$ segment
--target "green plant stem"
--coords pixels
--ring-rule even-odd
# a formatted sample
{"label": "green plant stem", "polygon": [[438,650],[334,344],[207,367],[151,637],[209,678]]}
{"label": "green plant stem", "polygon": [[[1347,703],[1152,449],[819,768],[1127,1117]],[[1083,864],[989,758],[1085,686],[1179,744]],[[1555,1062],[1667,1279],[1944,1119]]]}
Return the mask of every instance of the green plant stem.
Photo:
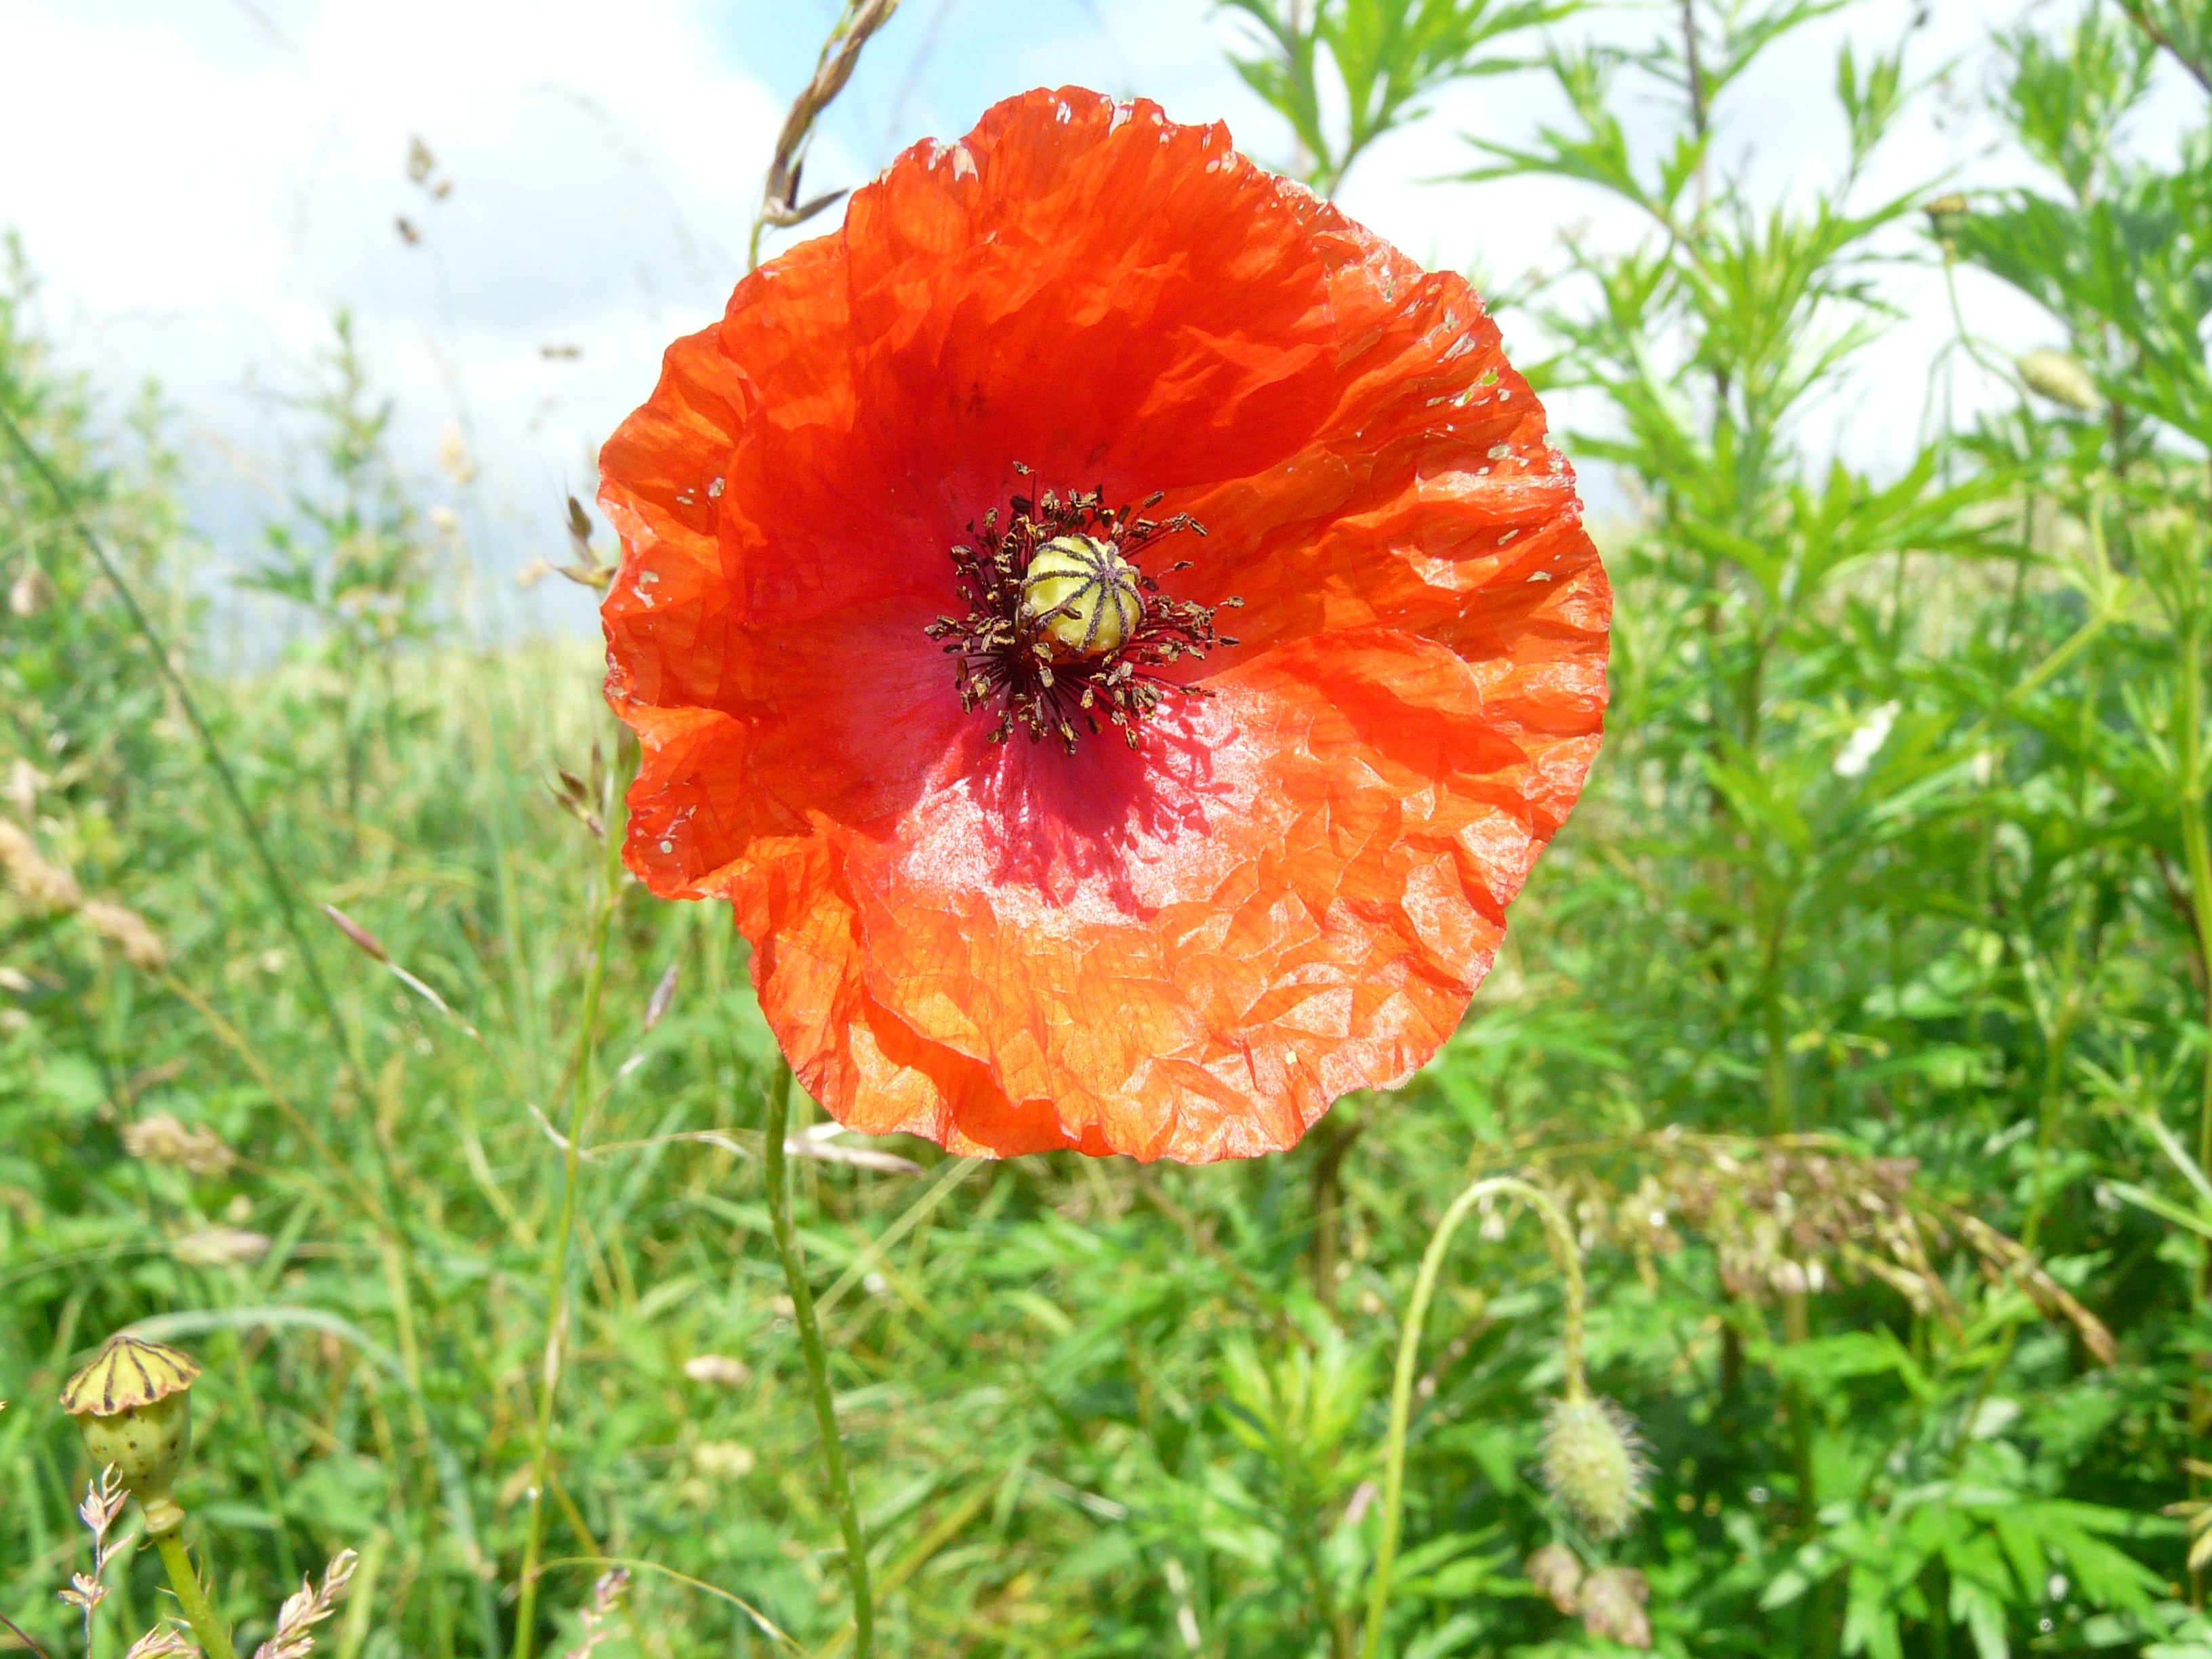
{"label": "green plant stem", "polygon": [[[2201,640],[2194,628],[2179,631],[2181,702],[2179,738],[2179,762],[2181,782],[2179,812],[2200,962],[2204,968],[2204,1024],[2212,1030],[2212,842],[2208,842],[2202,726],[2204,717]],[[2212,1042],[2207,1042],[2201,1072],[2198,1167],[2212,1170]]]}
{"label": "green plant stem", "polygon": [[614,807],[623,792],[618,780],[606,803],[601,894],[591,928],[591,955],[569,1074],[570,1100],[567,1119],[561,1199],[546,1270],[547,1314],[538,1409],[532,1437],[532,1480],[513,1653],[515,1659],[532,1659],[538,1583],[544,1540],[544,1504],[550,1474],[550,1442],[557,1396],[568,1311],[567,1283],[574,1231],[585,1121],[591,1100],[590,1074],[605,977],[606,955],[623,882],[622,848],[625,826]]}
{"label": "green plant stem", "polygon": [[204,1593],[189,1553],[181,1538],[179,1528],[173,1528],[158,1534],[155,1540],[173,1588],[188,1622],[208,1659],[238,1659],[231,1636]]}
{"label": "green plant stem", "polygon": [[1401,1527],[1404,1479],[1412,1399],[1425,1321],[1448,1247],[1466,1216],[1485,1198],[1505,1194],[1526,1201],[1540,1218],[1553,1262],[1563,1279],[1565,1305],[1562,1345],[1569,1398],[1586,1394],[1584,1370],[1585,1290],[1579,1249],[1565,1217],[1542,1191],[1519,1177],[1503,1176],[1477,1179],[1462,1190],[1439,1223],[1423,1255],[1401,1334],[1393,1382],[1382,1502],[1382,1529],[1370,1582],[1361,1659],[1377,1659]]}
{"label": "green plant stem", "polygon": [[780,1059],[769,1091],[763,1135],[767,1198],[773,1234],[789,1291],[823,1446],[823,1460],[844,1541],[854,1606],[854,1659],[872,1659],[873,1638],[872,1597],[864,1534],[850,1487],[829,1377],[825,1352],[792,1217],[785,1150],[792,1073],[787,1062]]}

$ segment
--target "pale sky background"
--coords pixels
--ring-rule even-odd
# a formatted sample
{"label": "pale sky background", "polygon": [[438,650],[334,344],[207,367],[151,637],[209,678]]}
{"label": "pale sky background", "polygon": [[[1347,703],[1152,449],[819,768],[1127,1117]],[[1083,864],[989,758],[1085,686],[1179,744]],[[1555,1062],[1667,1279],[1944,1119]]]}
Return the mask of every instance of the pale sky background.
{"label": "pale sky background", "polygon": [[[507,578],[529,558],[558,554],[561,496],[592,494],[596,445],[651,390],[664,344],[712,319],[742,268],[744,239],[781,112],[809,73],[835,0],[0,0],[0,228],[18,232],[40,291],[34,315],[116,410],[150,377],[174,413],[170,434],[187,460],[194,522],[221,568],[246,565],[307,429],[287,398],[306,388],[336,308],[350,307],[379,384],[398,404],[394,447],[425,501],[454,507],[483,565],[493,622],[589,629],[590,597],[556,580],[522,596]],[[1177,120],[1227,119],[1241,147],[1263,161],[1284,158],[1288,134],[1235,76],[1223,52],[1236,26],[1204,0],[907,0],[826,125],[806,175],[811,190],[862,182],[916,137],[960,134],[990,101],[1031,86],[1073,82],[1158,98]],[[1540,78],[1528,75],[1457,88],[1427,120],[1367,154],[1340,198],[1346,208],[1418,258],[1516,282],[1531,264],[1554,264],[1563,228],[1626,234],[1627,224],[1583,191],[1557,185],[1422,183],[1472,161],[1458,134],[1523,138],[1556,107]],[[1911,0],[1865,0],[1769,58],[1724,107],[1724,162],[1778,192],[1835,163],[1840,126],[1831,88],[1837,40],[1893,42],[1917,7]],[[2071,0],[1933,0],[1909,61],[1923,76],[1955,62],[1948,91],[1925,99],[1875,180],[1896,190],[1942,177],[1974,186],[2015,179],[1972,111],[1989,77],[1988,32],[2023,15],[2070,15]],[[1899,268],[1894,288],[1912,314],[1869,367],[1883,395],[1836,411],[1842,443],[1872,462],[1904,453],[1933,355],[1949,332],[1939,290],[1924,272]],[[1989,284],[1970,285],[1975,321],[2019,348],[2055,342],[2034,311]],[[1640,40],[1663,26],[1671,3],[1570,25]],[[447,429],[465,432],[478,475],[462,489],[437,465]],[[412,136],[420,135],[451,192],[434,199],[406,174]],[[2167,125],[2193,106],[2185,88],[2162,87]],[[422,234],[410,246],[394,226],[404,214]]]}

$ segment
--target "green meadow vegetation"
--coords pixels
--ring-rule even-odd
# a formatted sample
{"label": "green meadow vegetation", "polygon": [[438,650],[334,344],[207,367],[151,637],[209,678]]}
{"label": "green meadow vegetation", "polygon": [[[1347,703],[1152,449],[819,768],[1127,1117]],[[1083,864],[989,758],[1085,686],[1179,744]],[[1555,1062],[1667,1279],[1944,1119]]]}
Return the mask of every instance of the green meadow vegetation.
{"label": "green meadow vegetation", "polygon": [[[1764,196],[1737,175],[1738,103],[1829,3],[1687,0],[1639,13],[1632,51],[1565,5],[1462,0],[1233,0],[1245,77],[1296,135],[1284,162],[1326,192],[1443,84],[1509,69],[1556,82],[1559,118],[1433,155],[1431,173],[1547,177],[1608,194],[1644,227],[1632,245],[1572,240],[1502,309],[1584,477],[1617,477],[1626,507],[1602,536],[1620,596],[1607,741],[1583,804],[1515,909],[1510,945],[1454,1041],[1402,1088],[1340,1102],[1293,1154],[1198,1170],[1054,1154],[992,1164],[839,1134],[794,1093],[787,1177],[886,1654],[1304,1659],[1612,1653],[1938,1659],[2100,1652],[2212,1659],[2198,1535],[2212,1558],[2212,5],[2167,0],[2036,6],[1946,82],[2008,136],[2003,152],[1887,196],[1882,146],[1922,85],[1898,46],[1832,62],[1840,140],[1826,171]],[[185,1502],[216,1603],[249,1652],[302,1575],[356,1550],[351,1594],[319,1637],[336,1659],[852,1655],[860,1633],[763,1153],[777,1062],[726,906],[655,902],[613,856],[630,764],[585,641],[486,637],[455,600],[461,546],[392,461],[388,414],[342,321],[302,411],[321,443],[262,544],[219,551],[301,625],[280,661],[210,672],[210,556],[186,529],[161,412],[67,373],[39,330],[29,248],[0,299],[0,1651],[116,1659],[173,1606],[153,1551],[116,1552],[88,1613],[57,1597],[95,1548],[75,1510],[97,1473],[56,1396],[107,1334],[130,1324],[201,1361]],[[1516,1188],[1479,1206],[1441,1253],[1423,1328],[1397,1367],[1424,1252],[1471,1180],[1511,1175],[1560,1207],[1587,1272],[1589,1380],[1641,1433],[1649,1507],[1601,1539],[1538,1475],[1547,1413],[1562,1392],[1565,1274]],[[1913,380],[1867,372],[1907,265],[1949,298],[1945,345]],[[2035,338],[1987,338],[1960,284],[1995,278],[2041,307]],[[2179,145],[2136,142],[2154,81],[2190,102]],[[1838,414],[1910,452],[1873,470],[1832,447]],[[582,576],[614,550],[587,517],[547,541]],[[1393,1382],[1405,1413],[1402,1504],[1388,1501]],[[1394,1521],[1403,1536],[1374,1622],[1376,1554]]]}

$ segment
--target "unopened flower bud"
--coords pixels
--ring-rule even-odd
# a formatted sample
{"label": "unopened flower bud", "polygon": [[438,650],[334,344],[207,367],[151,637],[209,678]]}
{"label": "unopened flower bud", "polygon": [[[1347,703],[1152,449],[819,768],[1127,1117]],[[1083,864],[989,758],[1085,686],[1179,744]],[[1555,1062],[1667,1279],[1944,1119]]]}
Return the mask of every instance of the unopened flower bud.
{"label": "unopened flower bud", "polygon": [[190,1389],[200,1373],[198,1364],[179,1350],[123,1333],[111,1338],[95,1358],[71,1378],[60,1397],[64,1411],[76,1419],[94,1464],[114,1468],[124,1487],[140,1499],[149,1534],[159,1535],[181,1524],[185,1514],[170,1492],[191,1447]]}
{"label": "unopened flower bud", "polygon": [[2030,389],[2052,402],[2085,412],[2094,412],[2104,404],[2094,379],[2080,360],[2065,352],[2040,348],[2021,356],[2017,366],[2022,380]]}
{"label": "unopened flower bud", "polygon": [[1644,1488],[1649,1470],[1629,1419],[1612,1403],[1575,1389],[1553,1408],[1547,1424],[1542,1449],[1543,1474],[1547,1487],[1595,1537],[1610,1538],[1626,1530],[1638,1510],[1650,1502]]}
{"label": "unopened flower bud", "polygon": [[1592,1573],[1582,1587],[1581,1603],[1584,1626],[1590,1634],[1632,1648],[1649,1649],[1652,1644],[1651,1626],[1646,1609],[1650,1593],[1648,1581],[1642,1572],[1633,1568],[1611,1567]]}
{"label": "unopened flower bud", "polygon": [[1067,535],[1047,542],[1033,555],[1021,587],[1021,613],[1051,645],[1074,656],[1101,657],[1121,648],[1136,632],[1144,613],[1138,570],[1114,547],[1090,536]]}
{"label": "unopened flower bud", "polygon": [[1548,1597],[1560,1613],[1572,1615],[1580,1609],[1579,1589],[1584,1576],[1583,1565],[1571,1550],[1556,1542],[1543,1546],[1531,1554],[1523,1566],[1524,1576],[1538,1592]]}

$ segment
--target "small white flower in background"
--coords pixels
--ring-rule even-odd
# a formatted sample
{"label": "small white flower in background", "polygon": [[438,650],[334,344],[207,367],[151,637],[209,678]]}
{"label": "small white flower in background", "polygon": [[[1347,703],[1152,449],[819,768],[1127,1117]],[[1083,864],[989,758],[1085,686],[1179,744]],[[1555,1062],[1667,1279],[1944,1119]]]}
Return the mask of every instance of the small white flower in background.
{"label": "small white flower in background", "polygon": [[1879,706],[1852,732],[1832,763],[1832,770],[1838,777],[1856,778],[1865,775],[1873,759],[1888,738],[1902,705],[1893,700]]}
{"label": "small white flower in background", "polygon": [[713,1386],[734,1389],[745,1385],[752,1378],[750,1368],[741,1360],[728,1356],[709,1353],[696,1356],[684,1363],[684,1372],[692,1381]]}
{"label": "small white flower in background", "polygon": [[1355,1489],[1346,1504],[1341,1523],[1346,1527],[1358,1527],[1365,1516],[1378,1495],[1378,1489],[1373,1480],[1363,1480]]}
{"label": "small white flower in background", "polygon": [[11,586],[9,599],[9,610],[18,617],[27,618],[34,617],[53,602],[58,594],[55,586],[41,568],[34,562],[27,562]]}
{"label": "small white flower in background", "polygon": [[47,778],[27,760],[18,757],[11,763],[7,792],[9,799],[15,806],[18,817],[27,823],[35,812],[40,793],[48,782]]}
{"label": "small white flower in background", "polygon": [[701,1474],[714,1480],[736,1480],[749,1475],[757,1466],[757,1455],[750,1447],[734,1442],[703,1442],[695,1447],[692,1455],[695,1466]]}
{"label": "small white flower in background", "polygon": [[177,1239],[170,1245],[170,1255],[180,1264],[191,1267],[210,1267],[251,1265],[262,1260],[270,1249],[270,1238],[257,1232],[231,1228],[214,1228],[198,1231]]}
{"label": "small white flower in background", "polygon": [[441,504],[432,506],[428,511],[427,516],[431,526],[442,535],[451,536],[458,532],[459,526],[459,517],[453,507]]}

